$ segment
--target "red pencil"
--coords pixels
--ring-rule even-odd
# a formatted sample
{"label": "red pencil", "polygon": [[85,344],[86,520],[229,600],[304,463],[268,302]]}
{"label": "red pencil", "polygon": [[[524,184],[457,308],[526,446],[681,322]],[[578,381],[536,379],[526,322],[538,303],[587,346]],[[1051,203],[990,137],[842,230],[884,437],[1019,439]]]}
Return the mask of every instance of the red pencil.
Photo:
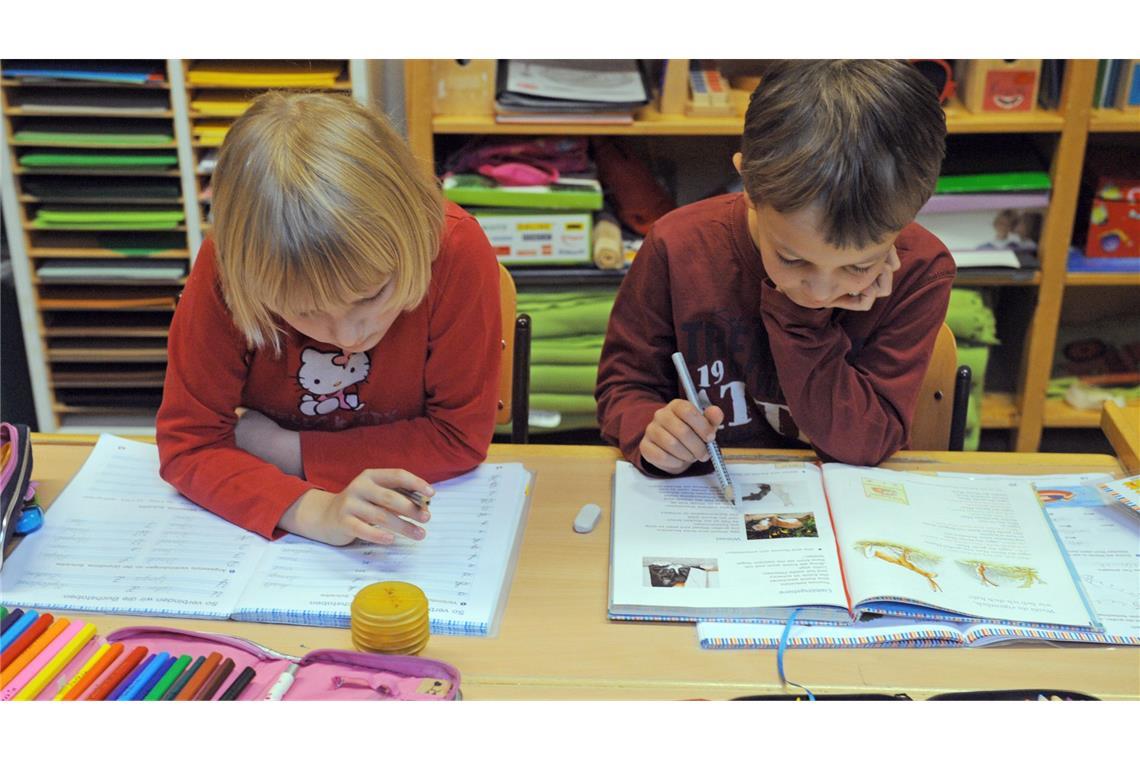
{"label": "red pencil", "polygon": [[6,667],[13,661],[34,641],[41,635],[54,620],[53,614],[46,613],[40,615],[29,628],[24,631],[0,656],[0,669]]}
{"label": "red pencil", "polygon": [[212,676],[222,657],[220,653],[212,652],[176,696],[173,701],[188,701],[193,699],[204,684]]}
{"label": "red pencil", "polygon": [[125,677],[141,662],[148,652],[146,647],[139,646],[130,652],[127,656],[111,674],[96,686],[90,694],[84,697],[84,701],[102,701],[119,683]]}

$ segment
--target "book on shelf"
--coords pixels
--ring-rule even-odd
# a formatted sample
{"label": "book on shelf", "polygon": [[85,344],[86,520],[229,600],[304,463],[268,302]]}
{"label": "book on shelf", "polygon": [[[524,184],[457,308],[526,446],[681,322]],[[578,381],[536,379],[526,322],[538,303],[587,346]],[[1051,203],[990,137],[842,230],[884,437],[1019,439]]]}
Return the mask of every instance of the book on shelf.
{"label": "book on shelf", "polygon": [[1067,271],[1083,273],[1119,273],[1140,275],[1140,257],[1088,257],[1080,248],[1070,247],[1067,263]]}
{"label": "book on shelf", "polygon": [[518,186],[502,185],[490,178],[472,172],[447,175],[443,181],[443,190],[446,198],[461,205],[510,208],[569,209],[600,210],[603,205],[603,193],[600,183],[595,179],[563,176],[548,185]]}
{"label": "book on shelf", "polygon": [[632,124],[632,110],[649,103],[650,90],[645,70],[637,60],[519,60],[505,59],[499,61],[496,92],[496,120],[502,123],[553,123]]}
{"label": "book on shelf", "polygon": [[659,480],[642,475],[629,463],[619,462],[615,476],[612,525],[609,616],[615,619],[709,620],[748,619],[758,623],[786,620],[795,609],[803,622],[851,623],[874,613],[969,622],[1031,623],[1092,632],[1100,629],[1064,550],[1041,508],[1031,484],[1015,478],[975,479],[834,464],[789,463],[728,465],[744,506],[739,511],[722,498],[711,475]]}
{"label": "book on shelf", "polygon": [[[989,622],[921,620],[882,616],[840,626],[794,623],[788,632],[788,646],[808,648],[879,647],[979,647],[1019,641],[1038,641],[1140,645],[1140,609],[1136,602],[1136,589],[1140,587],[1140,561],[1136,555],[1140,540],[1140,520],[1119,513],[1100,496],[1107,474],[1088,473],[1060,475],[1020,477],[1032,483],[1051,523],[1066,551],[1103,631],[1080,631],[1048,626],[1002,624]],[[702,648],[717,649],[750,648],[778,648],[785,625],[765,623],[712,622],[697,624],[698,639]]]}
{"label": "book on shelf", "polygon": [[484,464],[464,475],[437,484],[426,538],[416,543],[399,536],[390,547],[359,543],[337,548],[291,535],[272,542],[219,518],[184,498],[159,477],[157,447],[104,434],[79,472],[49,508],[43,529],[28,536],[3,563],[0,594],[6,605],[108,613],[224,619],[348,628],[351,600],[361,587],[382,580],[401,580],[421,586],[428,598],[432,633],[493,636],[506,602],[529,498],[531,475],[518,463]]}

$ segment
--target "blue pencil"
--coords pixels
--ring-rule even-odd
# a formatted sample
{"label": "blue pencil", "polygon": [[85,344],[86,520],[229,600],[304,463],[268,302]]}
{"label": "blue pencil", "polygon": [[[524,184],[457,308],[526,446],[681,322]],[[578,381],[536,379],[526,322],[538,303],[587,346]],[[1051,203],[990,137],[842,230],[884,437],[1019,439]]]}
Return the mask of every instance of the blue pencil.
{"label": "blue pencil", "polygon": [[149,665],[156,655],[151,654],[141,661],[112,691],[107,697],[105,701],[117,701],[119,697],[140,675]]}
{"label": "blue pencil", "polygon": [[[32,625],[39,616],[39,612],[32,610],[28,610],[17,616],[18,618],[0,637],[0,652],[6,650],[26,629]],[[13,616],[9,614],[9,619]]]}
{"label": "blue pencil", "polygon": [[148,666],[139,676],[119,697],[117,701],[135,701],[141,699],[157,682],[174,661],[170,654],[164,652],[157,654]]}
{"label": "blue pencil", "polygon": [[24,614],[24,610],[16,607],[7,614],[0,623],[0,633],[7,632],[11,626],[15,624]]}

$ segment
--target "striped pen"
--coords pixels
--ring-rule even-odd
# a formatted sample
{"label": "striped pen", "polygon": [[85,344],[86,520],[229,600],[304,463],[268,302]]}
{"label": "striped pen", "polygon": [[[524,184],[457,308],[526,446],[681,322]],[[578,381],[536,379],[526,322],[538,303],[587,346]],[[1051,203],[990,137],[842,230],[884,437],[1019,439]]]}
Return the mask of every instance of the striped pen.
{"label": "striped pen", "polygon": [[[721,489],[726,499],[737,507],[741,506],[734,485],[719,448],[714,439],[705,443],[713,464]],[[696,390],[682,353],[678,351],[672,354],[672,359],[688,401],[702,413],[711,405],[708,401],[706,396],[702,398]]]}

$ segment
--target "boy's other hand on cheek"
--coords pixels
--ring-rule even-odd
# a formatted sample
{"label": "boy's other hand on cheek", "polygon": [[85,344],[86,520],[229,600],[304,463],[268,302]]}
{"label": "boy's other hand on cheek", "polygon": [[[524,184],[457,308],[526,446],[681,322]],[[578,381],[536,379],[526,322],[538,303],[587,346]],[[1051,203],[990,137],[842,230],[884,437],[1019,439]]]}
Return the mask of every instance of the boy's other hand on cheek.
{"label": "boy's other hand on cheek", "polygon": [[282,427],[262,413],[249,409],[242,411],[234,430],[236,446],[241,449],[277,467],[285,473],[299,477],[303,477],[300,434]]}
{"label": "boy's other hand on cheek", "polygon": [[879,273],[868,287],[854,295],[844,294],[831,304],[831,308],[840,308],[856,311],[868,311],[877,299],[889,296],[892,291],[893,281],[893,273],[899,269],[901,265],[896,248],[892,246],[885,260]]}
{"label": "boy's other hand on cheek", "polygon": [[716,432],[724,417],[723,411],[717,406],[709,406],[703,413],[686,399],[675,399],[657,411],[647,427],[639,447],[643,460],[670,474],[677,474],[687,469],[696,461],[706,461],[710,458],[706,443],[715,439]]}
{"label": "boy's other hand on cheek", "polygon": [[398,534],[413,540],[422,540],[426,534],[425,530],[412,522],[425,523],[431,518],[428,509],[420,507],[393,488],[402,488],[431,497],[435,492],[427,482],[405,470],[395,469],[370,469],[362,472],[342,491],[335,494],[314,489],[306,492],[286,512],[279,523],[281,528],[295,534],[336,546],[347,545],[357,539],[374,544],[391,545]]}

